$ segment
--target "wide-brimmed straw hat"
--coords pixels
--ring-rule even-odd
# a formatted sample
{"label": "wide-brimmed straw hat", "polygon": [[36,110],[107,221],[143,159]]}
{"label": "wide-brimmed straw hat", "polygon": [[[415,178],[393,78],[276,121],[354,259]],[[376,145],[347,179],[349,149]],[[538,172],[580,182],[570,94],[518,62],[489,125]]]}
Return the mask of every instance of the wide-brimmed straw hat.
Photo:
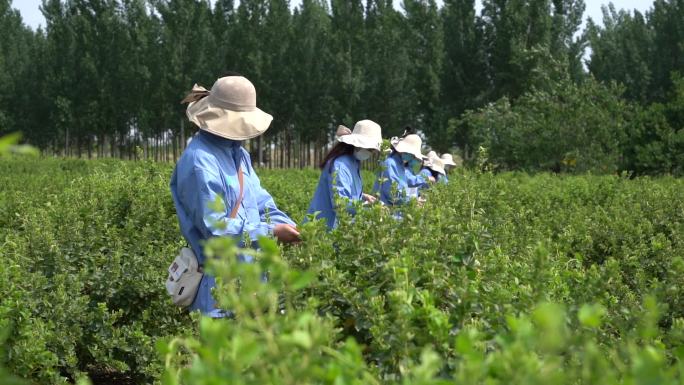
{"label": "wide-brimmed straw hat", "polygon": [[436,158],[440,158],[439,157],[435,151],[432,150],[428,152],[427,155],[428,160]]}
{"label": "wide-brimmed straw hat", "polygon": [[444,164],[440,158],[433,158],[425,165],[430,169],[443,175],[446,175],[446,172],[444,168]]}
{"label": "wide-brimmed straw hat", "polygon": [[442,154],[441,159],[444,165],[455,166],[457,166],[457,164],[455,163],[451,154],[445,153],[446,154]]}
{"label": "wide-brimmed straw hat", "polygon": [[414,134],[410,134],[394,143],[393,146],[396,151],[400,153],[407,153],[413,155],[417,159],[421,160],[425,157],[421,154],[422,140],[419,136]]}
{"label": "wide-brimmed straw hat", "polygon": [[338,126],[336,135],[339,142],[348,144],[358,148],[370,149],[380,151],[382,142],[381,126],[370,120],[361,120],[355,124],[353,131],[342,125]]}
{"label": "wide-brimmed straw hat", "polygon": [[247,79],[241,76],[226,76],[218,79],[209,91],[202,87],[195,84],[190,94],[185,97],[181,103],[190,103],[187,108],[186,113],[189,120],[194,123],[201,129],[225,138],[235,140],[244,140],[256,137],[264,133],[269,127],[273,117],[256,107],[256,91],[253,84]]}

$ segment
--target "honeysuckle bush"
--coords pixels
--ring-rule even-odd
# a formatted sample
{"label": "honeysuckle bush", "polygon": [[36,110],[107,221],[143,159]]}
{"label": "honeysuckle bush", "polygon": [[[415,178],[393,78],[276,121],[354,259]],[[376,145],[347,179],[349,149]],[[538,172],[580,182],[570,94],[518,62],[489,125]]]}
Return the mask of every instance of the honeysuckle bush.
{"label": "honeysuckle bush", "polygon": [[[570,313],[560,303],[540,302],[527,312],[511,311],[498,331],[490,334],[487,326],[474,322],[458,330],[439,330],[448,327],[445,315],[432,304],[426,305],[425,294],[416,296],[416,306],[412,305],[412,297],[410,288],[395,289],[391,296],[402,298],[390,323],[403,324],[403,336],[396,336],[404,345],[398,347],[397,355],[405,355],[394,372],[369,358],[375,346],[362,346],[342,330],[335,328],[336,318],[322,311],[322,302],[317,296],[299,295],[316,281],[313,271],[304,272],[293,269],[281,257],[274,241],[262,238],[260,251],[238,250],[231,239],[213,239],[206,247],[210,271],[219,278],[215,293],[221,305],[234,311],[236,318],[219,320],[203,317],[199,320],[199,336],[182,338],[159,344],[166,363],[163,385],[192,384],[443,384],[455,383],[476,384],[626,384],[680,384],[684,377],[684,351],[677,350],[671,355],[662,338],[658,323],[661,310],[653,296],[645,297],[639,314],[634,315],[638,325],[633,330],[608,344],[601,343],[600,330],[606,321],[606,308],[598,304],[583,304],[577,312]],[[237,253],[251,253],[258,261],[253,264],[237,263]],[[422,317],[429,322],[435,320],[424,329],[412,322]],[[672,329],[680,334],[684,331],[684,323],[680,319]],[[434,350],[439,346],[452,357],[446,359]],[[415,338],[422,335],[424,339],[421,344]]]}
{"label": "honeysuckle bush", "polygon": [[182,243],[179,237],[175,211],[167,191],[162,190],[168,183],[168,166],[129,163],[43,160],[10,160],[0,164],[0,243],[0,288],[5,295],[0,299],[0,321],[12,331],[6,342],[5,366],[15,374],[43,383],[64,383],[86,372],[109,371],[131,372],[138,379],[158,377],[161,367],[154,344],[158,337],[180,334],[191,325],[189,317],[169,303],[163,288],[164,271]]}
{"label": "honeysuckle bush", "polygon": [[[238,313],[235,320],[214,321],[187,314],[171,305],[163,286],[167,266],[183,244],[168,188],[172,166],[145,162],[0,159],[0,269],[0,329],[9,331],[0,363],[11,374],[42,384],[66,383],[88,373],[124,371],[140,383],[340,383],[436,384],[443,383],[530,383],[681,384],[684,334],[681,276],[684,272],[684,181],[673,178],[627,178],[612,176],[453,172],[449,185],[432,187],[422,208],[415,203],[394,210],[377,205],[358,207],[354,219],[342,212],[338,229],[330,232],[315,221],[300,225],[303,243],[279,248],[264,240],[255,265],[235,264],[235,246],[219,238],[209,244],[214,269],[221,282],[216,293],[222,306]],[[282,208],[301,224],[317,182],[317,170],[258,170],[262,182]],[[372,183],[371,173],[364,173],[365,184]]]}
{"label": "honeysuckle bush", "polygon": [[[658,320],[662,333],[658,340],[667,359],[680,360],[683,312],[681,278],[684,271],[683,183],[673,178],[630,180],[618,177],[560,177],[548,175],[505,174],[501,175],[463,173],[452,176],[450,186],[434,186],[424,207],[413,204],[394,210],[378,206],[359,211],[353,220],[342,215],[340,226],[329,234],[319,224],[304,225],[302,246],[286,250],[287,259],[296,267],[316,271],[320,279],[304,295],[319,298],[322,312],[333,316],[344,336],[351,336],[366,347],[365,358],[374,364],[383,379],[394,379],[407,362],[418,359],[424,346],[431,346],[445,361],[444,374],[456,370],[463,361],[453,343],[464,329],[475,328],[484,340],[495,341],[499,333],[511,330],[510,317],[530,312],[542,302],[560,303],[571,316],[583,309],[602,309],[604,321],[592,337],[597,345],[615,348],[616,341],[635,333],[644,312],[644,300],[652,295],[662,308]],[[574,316],[567,319],[567,327],[575,333],[583,327]],[[636,336],[630,343],[640,346]],[[616,378],[623,380],[624,373],[617,373]]]}

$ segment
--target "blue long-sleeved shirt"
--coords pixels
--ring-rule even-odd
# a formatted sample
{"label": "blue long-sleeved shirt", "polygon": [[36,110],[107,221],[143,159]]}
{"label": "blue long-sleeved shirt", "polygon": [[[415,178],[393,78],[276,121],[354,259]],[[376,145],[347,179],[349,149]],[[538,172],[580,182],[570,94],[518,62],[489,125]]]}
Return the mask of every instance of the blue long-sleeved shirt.
{"label": "blue long-sleeved shirt", "polygon": [[[200,265],[205,261],[201,241],[216,236],[230,236],[238,239],[243,244],[242,236],[246,233],[253,242],[260,236],[272,234],[273,226],[284,223],[294,225],[293,221],[284,213],[278,209],[270,194],[261,187],[259,179],[251,165],[251,160],[247,151],[241,147],[241,142],[222,138],[201,130],[188,146],[177,163],[171,179],[170,188],[176,209],[181,231],[198,258]],[[213,316],[217,311],[210,291],[215,285],[215,278],[205,273],[194,301],[190,308]],[[243,199],[235,218],[228,218],[237,200],[240,190],[237,172],[239,165],[242,165],[243,179]],[[211,207],[217,196],[224,201],[225,210],[216,213]]]}
{"label": "blue long-sleeved shirt", "polygon": [[[362,199],[362,190],[363,184],[360,172],[360,162],[352,155],[343,155],[333,160],[328,162],[322,170],[318,185],[307,212],[309,214],[319,212],[316,217],[318,219],[324,218],[329,229],[333,229],[337,226],[336,217],[337,219],[335,198],[340,197],[353,201]],[[353,215],[354,213],[352,209],[348,208]]]}
{"label": "blue long-sleeved shirt", "polygon": [[429,187],[428,177],[423,174],[423,168],[418,174],[414,174],[412,168],[405,168],[407,183],[408,187],[416,187],[420,189]]}
{"label": "blue long-sleeved shirt", "polygon": [[409,198],[407,194],[407,190],[408,186],[406,178],[406,168],[401,158],[401,154],[393,151],[385,160],[381,162],[382,170],[379,174],[378,179],[375,183],[373,189],[374,193],[380,192],[380,200],[387,205],[399,205],[408,202]]}

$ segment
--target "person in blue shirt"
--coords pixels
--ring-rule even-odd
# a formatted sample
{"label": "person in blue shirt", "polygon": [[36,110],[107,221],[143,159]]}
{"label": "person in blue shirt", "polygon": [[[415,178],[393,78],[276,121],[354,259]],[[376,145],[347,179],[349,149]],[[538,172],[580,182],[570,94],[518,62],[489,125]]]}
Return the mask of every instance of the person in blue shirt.
{"label": "person in blue shirt", "polygon": [[[452,168],[456,167],[457,165],[453,159],[452,155],[448,153],[444,153],[443,155],[442,153],[441,159],[444,165],[445,171],[448,171],[447,172]],[[444,183],[448,183],[448,179],[447,174],[446,172],[443,176],[443,179]]]}
{"label": "person in blue shirt", "polygon": [[[354,201],[375,202],[376,197],[362,192],[363,184],[361,176],[361,162],[370,158],[373,152],[379,152],[382,141],[381,127],[376,123],[370,120],[363,120],[356,123],[353,131],[341,125],[337,130],[338,142],[325,157],[320,166],[321,174],[316,191],[306,214],[316,214],[316,219],[324,219],[329,229],[337,227],[337,208],[336,199],[342,198],[348,200],[348,204]],[[354,214],[353,209],[347,205],[349,212]]]}
{"label": "person in blue shirt", "polygon": [[[182,234],[196,255],[200,265],[204,265],[203,241],[216,236],[229,236],[235,238],[241,246],[254,246],[245,242],[245,235],[253,242],[260,236],[274,236],[283,243],[297,242],[300,238],[295,223],[284,213],[278,209],[271,195],[261,187],[259,179],[252,166],[249,154],[241,145],[241,141],[261,135],[269,127],[272,116],[256,108],[256,92],[251,82],[242,76],[228,76],[217,79],[210,91],[196,85],[184,101],[189,103],[186,113],[190,121],[197,125],[200,129],[183,153],[177,163],[171,178],[170,187]],[[226,311],[217,308],[211,291],[215,284],[215,278],[205,273],[201,281],[195,298],[189,309],[217,318],[229,315]],[[224,211],[216,212],[214,203],[219,198],[223,201]],[[250,261],[244,255],[241,260]]]}
{"label": "person in blue shirt", "polygon": [[415,188],[419,190],[428,188],[430,183],[435,181],[433,177],[429,174],[424,172],[426,165],[426,159],[422,160],[421,170],[416,175],[414,172],[412,167],[407,167],[406,172],[407,184],[409,188]]}
{"label": "person in blue shirt", "polygon": [[374,186],[373,191],[379,193],[380,200],[383,204],[391,206],[404,204],[410,199],[408,182],[406,177],[407,169],[413,167],[421,162],[424,156],[421,154],[422,140],[418,135],[411,134],[392,142],[392,149],[389,155],[382,163],[382,169]]}
{"label": "person in blue shirt", "polygon": [[447,182],[446,177],[446,173],[443,162],[440,158],[434,157],[427,161],[425,170],[430,173],[430,177],[438,183],[442,183],[446,184]]}

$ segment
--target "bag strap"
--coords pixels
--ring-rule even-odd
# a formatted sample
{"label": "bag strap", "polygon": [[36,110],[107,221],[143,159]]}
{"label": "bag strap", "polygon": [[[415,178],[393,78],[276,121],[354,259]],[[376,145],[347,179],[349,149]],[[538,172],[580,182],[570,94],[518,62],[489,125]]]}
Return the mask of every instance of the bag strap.
{"label": "bag strap", "polygon": [[239,195],[235,205],[234,206],[230,214],[229,218],[232,219],[236,217],[240,206],[242,202],[243,198],[244,189],[243,180],[243,174],[241,164],[238,169],[238,178],[240,190],[239,191]]}

